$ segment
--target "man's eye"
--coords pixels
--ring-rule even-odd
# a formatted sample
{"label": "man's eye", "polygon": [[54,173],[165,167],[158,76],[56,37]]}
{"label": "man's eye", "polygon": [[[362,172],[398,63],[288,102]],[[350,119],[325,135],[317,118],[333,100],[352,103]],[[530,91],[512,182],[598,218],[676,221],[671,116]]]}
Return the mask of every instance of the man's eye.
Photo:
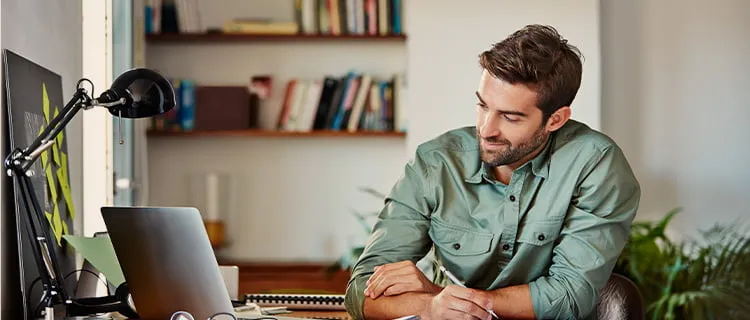
{"label": "man's eye", "polygon": [[488,109],[487,105],[485,105],[481,103],[477,103],[477,104],[480,108],[484,110],[488,110]]}
{"label": "man's eye", "polygon": [[512,117],[514,116],[504,115],[504,118],[509,122],[516,122],[520,120],[520,118]]}

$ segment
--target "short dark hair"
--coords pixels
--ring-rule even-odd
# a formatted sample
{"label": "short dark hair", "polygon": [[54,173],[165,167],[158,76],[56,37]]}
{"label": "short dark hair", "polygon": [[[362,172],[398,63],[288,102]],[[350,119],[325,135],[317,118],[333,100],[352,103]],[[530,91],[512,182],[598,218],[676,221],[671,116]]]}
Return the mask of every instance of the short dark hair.
{"label": "short dark hair", "polygon": [[568,43],[566,39],[562,38],[554,27],[541,25],[527,25],[480,54],[479,59],[480,66],[488,71],[493,76],[512,84],[522,83],[536,90],[538,96],[537,107],[541,108],[544,123],[550,115],[563,106],[570,106],[574,99],[580,86],[582,71],[582,56],[578,48]]}

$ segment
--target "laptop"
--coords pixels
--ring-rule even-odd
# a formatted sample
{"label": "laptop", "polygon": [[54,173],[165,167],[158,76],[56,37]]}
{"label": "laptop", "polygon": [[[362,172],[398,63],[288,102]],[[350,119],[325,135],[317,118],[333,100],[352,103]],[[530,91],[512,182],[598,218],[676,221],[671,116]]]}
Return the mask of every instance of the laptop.
{"label": "laptop", "polygon": [[[208,319],[217,314],[235,314],[231,300],[200,215],[197,209],[189,207],[101,207],[102,215],[137,311],[141,319],[170,319],[176,312],[189,312],[195,320]],[[273,316],[279,320],[300,318]],[[215,319],[228,319],[232,317],[216,316]]]}

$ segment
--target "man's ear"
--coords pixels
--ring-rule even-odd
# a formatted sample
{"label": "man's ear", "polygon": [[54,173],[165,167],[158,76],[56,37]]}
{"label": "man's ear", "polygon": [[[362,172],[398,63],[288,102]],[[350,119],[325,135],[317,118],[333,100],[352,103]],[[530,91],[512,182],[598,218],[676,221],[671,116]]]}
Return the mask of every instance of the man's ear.
{"label": "man's ear", "polygon": [[563,126],[570,118],[571,114],[571,110],[569,106],[564,106],[555,111],[549,118],[547,121],[546,128],[547,131],[552,132],[557,130]]}

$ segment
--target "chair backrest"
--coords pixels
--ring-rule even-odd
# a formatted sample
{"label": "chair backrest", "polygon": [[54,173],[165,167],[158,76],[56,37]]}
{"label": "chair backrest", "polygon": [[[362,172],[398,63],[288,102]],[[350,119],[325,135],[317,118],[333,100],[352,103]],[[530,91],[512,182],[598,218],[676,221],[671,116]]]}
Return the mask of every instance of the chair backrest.
{"label": "chair backrest", "polygon": [[642,296],[637,286],[629,279],[616,273],[612,273],[607,283],[599,295],[596,308],[597,314],[597,318],[601,320],[645,320],[645,308]]}

